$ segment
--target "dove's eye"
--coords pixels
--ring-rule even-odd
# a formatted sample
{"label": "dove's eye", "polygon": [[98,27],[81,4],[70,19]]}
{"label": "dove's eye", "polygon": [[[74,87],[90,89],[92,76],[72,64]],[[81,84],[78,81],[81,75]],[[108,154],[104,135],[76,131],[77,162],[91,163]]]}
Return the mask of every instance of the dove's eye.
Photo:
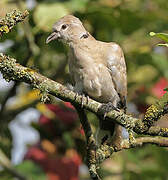
{"label": "dove's eye", "polygon": [[64,30],[68,27],[67,26],[66,24],[63,24],[61,28]]}

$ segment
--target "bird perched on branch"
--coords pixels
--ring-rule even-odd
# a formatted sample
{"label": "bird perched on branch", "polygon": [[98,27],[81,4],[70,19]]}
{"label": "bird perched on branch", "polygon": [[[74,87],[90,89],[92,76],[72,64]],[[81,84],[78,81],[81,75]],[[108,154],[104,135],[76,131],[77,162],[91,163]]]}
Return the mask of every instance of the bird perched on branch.
{"label": "bird perched on branch", "polygon": [[[127,85],[126,66],[123,51],[119,45],[113,42],[102,42],[95,39],[84,27],[81,21],[76,17],[71,15],[67,15],[58,20],[53,26],[53,31],[46,41],[48,43],[53,40],[60,40],[68,44],[70,48],[69,59],[69,71],[73,81],[74,85],[74,90],[79,94],[83,93],[94,99],[99,102],[108,104],[106,105],[109,107],[121,109],[125,109],[126,105]],[[100,121],[100,130],[103,131],[103,136],[98,137],[99,144],[105,142],[105,141],[109,142],[111,134],[114,129],[114,124],[105,120]],[[113,135],[113,140],[116,144],[116,145],[120,143],[121,135],[121,126],[115,124],[115,132]]]}

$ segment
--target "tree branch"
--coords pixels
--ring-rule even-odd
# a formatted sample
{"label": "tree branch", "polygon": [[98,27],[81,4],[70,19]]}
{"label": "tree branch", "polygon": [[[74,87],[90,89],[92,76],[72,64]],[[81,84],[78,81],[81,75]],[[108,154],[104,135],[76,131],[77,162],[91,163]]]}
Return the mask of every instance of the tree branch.
{"label": "tree branch", "polygon": [[[43,98],[43,100],[47,99],[48,94],[54,95],[54,96],[63,100],[64,101],[68,101],[72,103],[78,109],[80,119],[84,129],[87,141],[88,161],[88,165],[92,179],[100,179],[96,171],[98,165],[106,159],[110,157],[114,151],[118,151],[122,149],[127,149],[133,147],[142,146],[143,144],[150,143],[155,144],[160,146],[164,146],[168,145],[166,144],[168,140],[155,137],[136,139],[131,143],[128,141],[126,144],[125,140],[122,144],[121,149],[115,149],[112,147],[105,145],[103,145],[97,149],[96,145],[95,140],[88,121],[86,116],[82,112],[80,107],[82,103],[83,107],[84,108],[100,116],[104,115],[102,108],[101,109],[102,104],[91,99],[84,98],[69,90],[64,86],[60,84],[41,75],[35,71],[29,68],[19,65],[14,58],[10,58],[10,57],[0,53],[0,71],[2,72],[3,76],[7,81],[12,80],[16,81],[20,81],[28,83],[35,88],[40,90]],[[130,129],[139,134],[158,136],[164,136],[168,137],[168,128],[162,128],[151,126],[156,121],[163,115],[167,112],[167,105],[168,97],[166,94],[164,97],[164,104],[163,99],[161,104],[159,100],[154,107],[150,107],[147,111],[143,120],[135,118],[129,115],[124,114],[123,112],[119,112],[114,110],[108,113],[107,113],[106,117],[114,122],[119,124],[123,126],[128,129]],[[81,99],[84,101],[81,103]]]}
{"label": "tree branch", "polygon": [[[51,94],[64,101],[68,101],[78,106],[81,106],[81,102],[82,96],[77,96],[74,92],[69,90],[64,86],[60,84],[41,75],[35,71],[29,68],[19,65],[14,58],[11,58],[1,53],[0,56],[0,70],[3,75],[4,78],[8,81],[10,80],[26,82],[35,88],[39,89],[41,91],[43,98],[41,99],[47,99],[47,94]],[[166,94],[164,97],[164,103],[157,108],[157,106],[156,105],[153,113],[148,113],[148,110],[147,112],[144,119],[143,120],[135,118],[129,115],[124,114],[123,112],[119,112],[114,110],[108,113],[107,113],[106,117],[114,122],[119,124],[128,129],[131,129],[138,134],[148,134],[152,135],[151,130],[149,124],[147,127],[146,122],[150,121],[150,122],[153,126],[153,124],[156,120],[166,113],[167,113],[167,108],[165,108],[167,104],[168,100],[168,96],[166,92]],[[104,115],[105,112],[101,109],[102,104],[91,99],[87,100],[87,98],[83,98],[83,108],[84,108],[100,116]],[[168,133],[160,133],[161,136],[168,136]],[[164,132],[167,132],[168,128],[164,128]],[[150,111],[151,112],[152,111],[152,107]],[[157,114],[156,111],[156,107],[157,109]],[[163,106],[162,108],[161,110],[161,106]],[[152,134],[155,135],[155,133]]]}
{"label": "tree branch", "polygon": [[[43,98],[43,99],[47,98],[48,93],[57,97],[58,98],[62,99],[64,101],[68,101],[78,106],[80,105],[81,107],[81,102],[82,96],[76,96],[76,93],[67,89],[66,87],[60,84],[41,75],[35,71],[29,68],[19,65],[14,58],[11,58],[1,53],[0,56],[0,70],[3,75],[4,78],[8,81],[12,80],[14,81],[18,81],[25,82],[29,84],[35,88],[39,89],[44,97]],[[133,128],[137,125],[139,129],[143,127],[143,124],[141,120],[132,117],[125,114],[124,113],[113,110],[106,115],[109,119],[115,119],[115,122],[118,123],[127,128]],[[103,115],[104,113],[101,109],[101,103],[95,101],[91,99],[87,100],[87,98],[83,98],[83,107],[86,109],[99,115]],[[127,119],[127,121],[124,120]]]}
{"label": "tree branch", "polygon": [[[11,80],[25,82],[29,84],[34,88],[40,89],[42,96],[42,100],[45,101],[48,97],[48,93],[64,101],[68,101],[72,103],[76,108],[78,112],[80,120],[84,130],[86,138],[87,144],[87,161],[91,178],[95,180],[101,180],[97,173],[97,169],[100,163],[111,156],[114,151],[119,151],[125,149],[142,146],[149,143],[164,147],[168,147],[168,128],[162,128],[153,126],[156,121],[162,116],[168,112],[168,92],[159,100],[153,105],[149,107],[143,119],[138,119],[120,112],[114,110],[106,114],[106,118],[112,121],[121,125],[127,129],[133,131],[138,134],[156,136],[156,137],[140,137],[135,139],[131,142],[128,140],[123,140],[121,144],[120,149],[115,149],[112,147],[105,144],[98,147],[96,146],[96,142],[91,129],[90,124],[85,113],[83,109],[86,109],[98,115],[99,116],[103,116],[105,112],[103,111],[102,104],[91,99],[84,98],[69,90],[64,86],[41,75],[35,71],[31,69],[22,66],[18,64],[14,58],[11,58],[3,54],[0,54],[0,70],[7,81]],[[23,13],[17,11],[13,11],[12,13],[7,14],[5,18],[0,19],[0,36],[4,33],[8,33],[18,22],[23,21],[28,14],[27,10]],[[157,137],[162,135],[164,137]]]}
{"label": "tree branch", "polygon": [[117,149],[116,151],[120,151],[124,149],[128,149],[136,147],[140,147],[146,144],[152,144],[162,147],[168,147],[168,138],[166,137],[161,137],[157,136],[155,137],[143,137],[135,138],[134,142],[132,144],[127,140],[125,140],[123,141],[121,149]]}
{"label": "tree branch", "polygon": [[19,11],[15,10],[11,12],[6,14],[5,18],[1,18],[0,21],[0,36],[5,33],[7,33],[18,23],[23,21],[29,14],[29,13],[26,9],[23,13]]}
{"label": "tree branch", "polygon": [[80,106],[74,105],[78,113],[80,121],[84,130],[86,138],[87,148],[87,163],[89,170],[91,178],[95,180],[100,180],[99,174],[98,176],[96,169],[97,171],[97,167],[96,150],[97,150],[96,141],[95,141],[91,127],[85,112],[84,111]]}

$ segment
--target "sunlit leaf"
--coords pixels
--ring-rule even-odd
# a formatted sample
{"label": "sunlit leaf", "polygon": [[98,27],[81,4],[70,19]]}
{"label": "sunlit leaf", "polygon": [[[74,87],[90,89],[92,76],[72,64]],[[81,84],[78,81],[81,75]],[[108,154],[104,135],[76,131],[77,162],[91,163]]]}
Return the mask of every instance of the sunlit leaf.
{"label": "sunlit leaf", "polygon": [[155,36],[159,38],[160,38],[166,42],[168,42],[168,34],[166,33],[160,33],[150,32],[150,34],[149,32],[150,36]]}
{"label": "sunlit leaf", "polygon": [[12,111],[16,110],[20,108],[36,102],[38,101],[41,95],[40,94],[39,90],[35,89],[36,90],[32,90],[27,92],[23,92],[23,94],[20,93],[19,96],[15,97],[15,101],[8,106],[8,110],[12,110]]}
{"label": "sunlit leaf", "polygon": [[168,43],[164,43],[166,44],[158,44],[158,46],[164,46],[168,47]]}

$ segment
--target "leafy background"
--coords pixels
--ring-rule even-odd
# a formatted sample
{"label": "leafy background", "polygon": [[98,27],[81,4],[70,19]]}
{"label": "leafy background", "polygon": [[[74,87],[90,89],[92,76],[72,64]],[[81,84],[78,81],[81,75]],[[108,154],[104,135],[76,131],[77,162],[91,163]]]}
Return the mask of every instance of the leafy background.
{"label": "leafy background", "polygon": [[[67,54],[68,48],[60,42],[53,42],[48,45],[45,44],[45,40],[52,30],[52,24],[61,17],[67,14],[73,14],[81,19],[87,29],[96,39],[104,41],[114,41],[120,44],[124,51],[128,70],[128,113],[132,114],[137,117],[142,117],[146,109],[150,104],[154,103],[156,98],[159,98],[166,92],[162,90],[168,86],[168,60],[167,56],[168,50],[163,43],[167,42],[167,35],[151,33],[149,32],[161,32],[165,33],[168,28],[168,5],[167,0],[61,0],[38,0],[34,1],[14,0],[0,0],[0,16],[4,17],[6,13],[14,9],[29,9],[30,14],[29,19],[19,25],[11,32],[3,36],[0,43],[0,51],[15,57],[19,63],[32,68],[46,76],[59,82],[65,84],[70,81],[67,64]],[[40,104],[39,99],[39,94],[37,90],[33,90],[26,84],[17,82],[5,85],[1,82],[0,93],[0,101],[1,105],[0,120],[0,159],[0,163],[2,167],[0,174],[0,179],[14,179],[14,175],[10,169],[12,167],[16,171],[23,174],[27,179],[48,179],[55,180],[59,179],[64,180],[73,178],[78,180],[78,168],[80,169],[79,174],[79,179],[90,179],[85,165],[85,146],[83,134],[78,120],[73,108],[69,104],[58,101],[57,105],[48,105]],[[168,164],[166,160],[168,153],[167,148],[161,148],[149,145],[144,147],[120,152],[115,154],[112,158],[104,162],[100,171],[101,176],[106,180],[119,179],[131,180],[138,179],[149,179],[163,180],[168,179]],[[23,130],[21,135],[16,137],[18,142],[22,136],[28,136],[25,131],[24,116],[29,117],[30,125],[39,136],[35,142],[30,142],[27,145],[27,152],[17,166],[13,161],[13,147],[16,147],[16,140],[15,136],[11,134],[13,126],[11,124],[18,119],[21,125]],[[20,118],[20,114],[31,108],[35,110],[38,115],[33,118],[30,112]],[[88,113],[89,117],[94,129],[96,129],[97,123],[96,117],[92,114]],[[168,127],[166,115],[156,124],[163,127]],[[69,169],[67,173],[69,177],[64,177],[65,169]],[[59,167],[53,168],[57,163]]]}

